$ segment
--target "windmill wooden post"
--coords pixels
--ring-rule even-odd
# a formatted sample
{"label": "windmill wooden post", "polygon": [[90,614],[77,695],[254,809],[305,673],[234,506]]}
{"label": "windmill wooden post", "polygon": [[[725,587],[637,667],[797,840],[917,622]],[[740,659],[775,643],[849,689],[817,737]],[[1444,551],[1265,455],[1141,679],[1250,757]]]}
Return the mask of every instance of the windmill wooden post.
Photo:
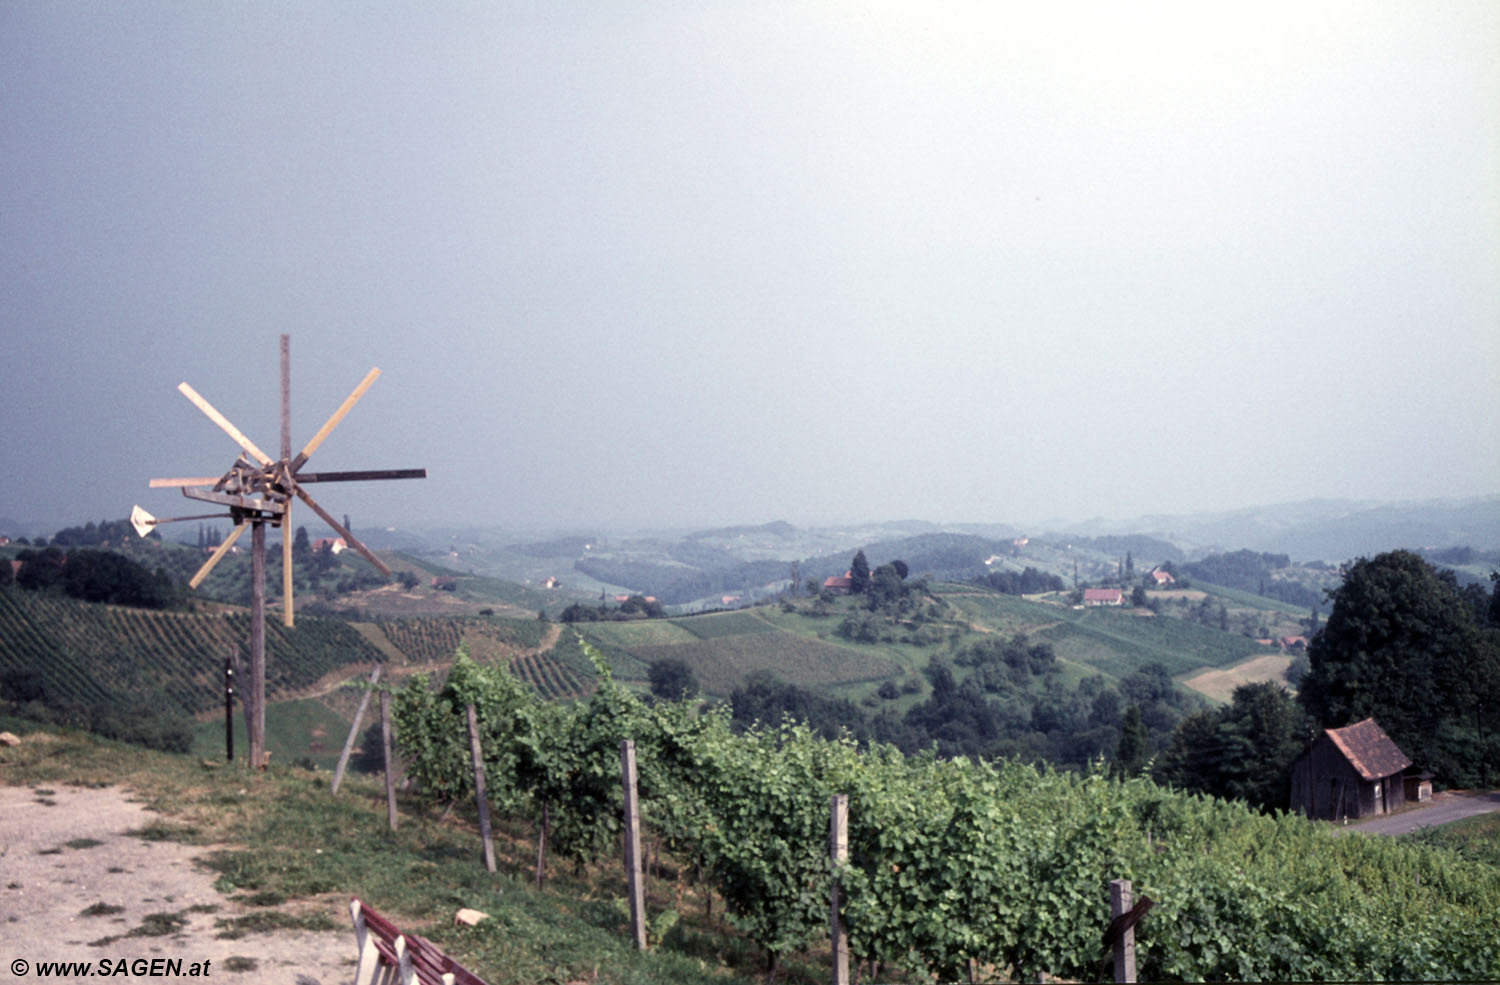
{"label": "windmill wooden post", "polygon": [[[311,473],[301,471],[306,462],[380,375],[378,367],[371,370],[296,456],[292,454],[290,431],[290,371],[289,336],[280,336],[280,458],[274,461],[185,381],[177,389],[237,444],[242,453],[222,476],[150,479],[152,488],[179,488],[185,497],[227,508],[235,527],[188,583],[192,589],[199,586],[248,526],[252,532],[251,662],[249,688],[242,696],[247,709],[255,709],[248,717],[251,768],[264,767],[265,605],[265,525],[278,526],[282,532],[283,568],[283,622],[293,627],[291,507],[294,499],[300,499],[351,547],[389,578],[391,569],[330,514],[303,487],[309,483],[426,477],[425,468]],[[132,511],[131,520],[141,537],[168,519],[157,519],[138,506]],[[172,520],[205,519],[201,516],[169,518]]]}

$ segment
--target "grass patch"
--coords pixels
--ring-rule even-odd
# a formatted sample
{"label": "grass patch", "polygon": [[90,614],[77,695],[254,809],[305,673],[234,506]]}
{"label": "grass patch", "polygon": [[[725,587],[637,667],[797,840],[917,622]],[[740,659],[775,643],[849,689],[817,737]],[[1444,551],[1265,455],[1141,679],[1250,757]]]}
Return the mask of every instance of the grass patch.
{"label": "grass patch", "polygon": [[280,905],[288,899],[283,893],[273,890],[265,890],[252,893],[246,896],[241,897],[240,901],[250,906],[263,907],[271,907]]}
{"label": "grass patch", "polygon": [[154,819],[141,827],[125,832],[130,836],[150,842],[173,842],[194,843],[201,835],[199,829],[192,825],[176,823],[158,819]]}
{"label": "grass patch", "polygon": [[220,930],[215,936],[221,939],[240,939],[252,933],[268,933],[285,930],[325,931],[341,929],[328,915],[320,913],[300,915],[274,911],[266,911],[235,918],[222,918],[214,921]]}
{"label": "grass patch", "polygon": [[103,841],[89,837],[83,837],[70,840],[65,843],[65,847],[76,850],[80,850],[99,846],[105,844]]}
{"label": "grass patch", "polygon": [[[271,703],[266,710],[266,747],[275,763],[312,765],[317,768],[332,771],[336,766],[350,723],[331,710],[319,699],[309,698]],[[195,725],[191,750],[193,754],[218,763],[224,763],[226,747],[223,717],[219,715]],[[242,758],[249,747],[243,716],[237,712],[233,719],[235,750]]]}
{"label": "grass patch", "polygon": [[108,904],[101,901],[91,905],[80,912],[79,916],[86,917],[94,917],[111,915],[122,912],[126,909],[122,905]]}
{"label": "grass patch", "polygon": [[240,973],[254,971],[259,966],[256,958],[234,955],[225,959],[222,967],[229,972]]}
{"label": "grass patch", "polygon": [[773,631],[774,627],[754,612],[742,610],[733,612],[713,613],[674,620],[676,624],[699,639],[715,639],[729,636],[746,635]]}
{"label": "grass patch", "polygon": [[168,936],[177,933],[187,925],[187,919],[180,913],[157,912],[145,915],[141,925],[129,932],[128,936]]}
{"label": "grass patch", "polygon": [[1443,847],[1455,851],[1468,860],[1500,868],[1500,812],[1470,817],[1441,826],[1426,828],[1405,836],[1401,840]]}
{"label": "grass patch", "polygon": [[861,681],[878,680],[899,674],[901,666],[878,649],[838,645],[809,637],[772,629],[768,631],[706,639],[694,643],[644,647],[633,652],[645,662],[669,658],[680,659],[690,667],[705,693],[725,696],[744,683],[747,676],[757,671],[768,670],[789,683],[809,688],[821,688]]}

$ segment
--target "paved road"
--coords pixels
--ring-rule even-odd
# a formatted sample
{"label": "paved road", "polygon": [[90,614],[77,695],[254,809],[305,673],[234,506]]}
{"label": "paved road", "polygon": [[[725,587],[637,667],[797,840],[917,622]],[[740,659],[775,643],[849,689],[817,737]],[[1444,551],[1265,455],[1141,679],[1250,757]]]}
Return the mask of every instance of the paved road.
{"label": "paved road", "polygon": [[1340,832],[1359,832],[1394,836],[1407,834],[1422,828],[1445,824],[1470,816],[1500,810],[1500,791],[1486,793],[1448,792],[1438,793],[1428,805],[1410,808],[1391,815],[1384,815],[1338,827]]}

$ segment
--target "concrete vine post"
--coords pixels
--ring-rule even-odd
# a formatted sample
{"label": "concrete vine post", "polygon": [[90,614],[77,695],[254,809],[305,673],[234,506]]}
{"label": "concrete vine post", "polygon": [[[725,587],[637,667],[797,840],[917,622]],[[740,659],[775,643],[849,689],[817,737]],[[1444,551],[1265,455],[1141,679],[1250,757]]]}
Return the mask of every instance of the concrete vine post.
{"label": "concrete vine post", "polygon": [[832,795],[830,806],[830,866],[833,873],[830,890],[830,932],[832,947],[833,985],[849,985],[849,948],[847,931],[842,921],[840,889],[837,875],[839,868],[848,860],[848,813],[849,799],[847,794]]}
{"label": "concrete vine post", "polygon": [[637,779],[634,740],[626,739],[621,741],[620,749],[624,795],[625,857],[632,930],[637,949],[642,951],[647,949],[647,929],[642,872],[639,807],[637,797]]}

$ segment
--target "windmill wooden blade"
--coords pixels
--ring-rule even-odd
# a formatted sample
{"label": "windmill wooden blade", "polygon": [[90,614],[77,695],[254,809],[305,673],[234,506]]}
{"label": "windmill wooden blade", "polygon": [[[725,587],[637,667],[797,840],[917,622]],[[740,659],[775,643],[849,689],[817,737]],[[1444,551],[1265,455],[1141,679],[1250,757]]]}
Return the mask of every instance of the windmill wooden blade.
{"label": "windmill wooden blade", "polygon": [[306,502],[320,518],[343,537],[347,544],[356,550],[368,561],[389,578],[392,570],[312,498],[301,486],[297,484],[294,488],[297,496]]}
{"label": "windmill wooden blade", "polygon": [[307,444],[292,462],[290,471],[295,473],[353,407],[380,375],[379,368],[372,368],[367,375]]}
{"label": "windmill wooden blade", "polygon": [[292,562],[293,548],[291,523],[292,503],[290,497],[284,505],[284,511],[281,523],[282,537],[283,593],[283,625],[289,628],[294,627],[293,596],[293,575]]}
{"label": "windmill wooden blade", "polygon": [[221,477],[220,476],[208,477],[153,478],[147,484],[151,488],[200,487],[211,487],[218,483]]}
{"label": "windmill wooden blade", "polygon": [[196,392],[186,381],[180,383],[178,389],[207,416],[231,437],[243,449],[262,465],[272,464],[272,459],[264,453],[203,397]]}
{"label": "windmill wooden blade", "polygon": [[230,549],[236,540],[250,526],[249,521],[242,521],[234,529],[228,537],[222,542],[189,582],[189,587],[195,589],[201,585],[208,575]]}
{"label": "windmill wooden blade", "polygon": [[381,479],[403,479],[426,478],[426,468],[411,469],[364,470],[356,471],[342,471],[298,474],[295,479],[299,483],[361,481]]}

